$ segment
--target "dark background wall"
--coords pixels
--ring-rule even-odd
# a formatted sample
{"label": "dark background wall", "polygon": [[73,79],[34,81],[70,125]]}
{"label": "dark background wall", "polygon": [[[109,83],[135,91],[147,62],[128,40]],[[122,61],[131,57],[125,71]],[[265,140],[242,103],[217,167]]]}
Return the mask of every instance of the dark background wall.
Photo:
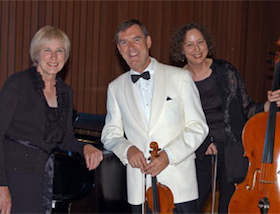
{"label": "dark background wall", "polygon": [[123,20],[131,18],[140,19],[147,27],[152,37],[153,43],[150,54],[162,62],[171,64],[169,53],[169,43],[171,35],[176,28],[187,22],[197,22],[206,26],[213,34],[216,47],[215,56],[232,62],[239,70],[244,80],[251,97],[260,103],[266,99],[266,91],[271,85],[273,70],[273,64],[267,62],[270,58],[269,52],[277,50],[275,43],[280,36],[279,12],[280,8],[280,1],[185,1],[181,0],[175,1],[160,0],[148,1],[124,0],[117,1],[69,0],[34,0],[30,1],[18,0],[2,1],[0,3],[0,89],[7,77],[14,73],[28,68],[31,64],[29,56],[29,46],[31,39],[37,30],[45,25],[54,25],[66,32],[72,43],[70,59],[61,73],[66,82],[72,86],[75,92],[74,107],[78,112],[97,114],[106,114],[106,91],[108,83],[127,69],[116,48],[114,41],[114,36],[116,28]]}

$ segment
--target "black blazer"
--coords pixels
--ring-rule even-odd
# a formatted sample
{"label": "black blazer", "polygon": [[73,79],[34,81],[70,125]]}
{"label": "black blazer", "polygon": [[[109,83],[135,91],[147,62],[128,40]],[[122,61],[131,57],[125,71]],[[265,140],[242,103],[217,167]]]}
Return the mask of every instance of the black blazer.
{"label": "black blazer", "polygon": [[[44,83],[41,77],[37,72],[35,67],[23,71],[15,74],[8,78],[0,94],[0,186],[7,186],[6,170],[11,171],[16,171],[24,173],[34,173],[43,175],[46,161],[48,157],[47,153],[27,147],[6,139],[6,135],[19,139],[31,142],[30,143],[50,152],[57,144],[47,143],[44,138],[46,121],[46,101],[43,94]],[[84,144],[78,143],[74,136],[72,124],[73,98],[73,91],[69,85],[65,84],[61,78],[57,76],[56,90],[57,89],[58,104],[62,105],[63,129],[63,140],[59,145],[60,148],[67,151],[75,151],[82,154]]]}

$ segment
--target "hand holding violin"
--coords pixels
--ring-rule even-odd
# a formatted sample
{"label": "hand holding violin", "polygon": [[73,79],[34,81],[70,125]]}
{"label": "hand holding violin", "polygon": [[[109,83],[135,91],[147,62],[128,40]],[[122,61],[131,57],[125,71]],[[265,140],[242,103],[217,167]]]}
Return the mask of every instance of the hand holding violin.
{"label": "hand holding violin", "polygon": [[151,174],[152,177],[154,177],[156,176],[169,165],[169,160],[166,152],[164,151],[163,151],[159,153],[158,154],[155,158],[153,158],[149,164],[148,163],[144,169],[145,174]]}
{"label": "hand holding violin", "polygon": [[140,168],[143,173],[147,163],[146,158],[144,156],[143,152],[139,150],[136,146],[132,146],[128,149],[127,156],[128,160],[130,164],[133,168]]}

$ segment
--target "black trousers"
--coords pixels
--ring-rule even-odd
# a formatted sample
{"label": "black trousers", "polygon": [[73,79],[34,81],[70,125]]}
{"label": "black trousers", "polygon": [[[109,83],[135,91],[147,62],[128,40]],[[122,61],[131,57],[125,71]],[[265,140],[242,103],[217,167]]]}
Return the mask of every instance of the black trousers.
{"label": "black trousers", "polygon": [[[228,206],[231,198],[234,193],[235,189],[235,187],[234,182],[227,182],[226,173],[226,168],[224,158],[224,154],[223,145],[219,144],[218,145],[218,165],[217,176],[219,187],[219,201],[218,212],[221,213],[228,213]],[[200,212],[203,208],[208,198],[212,191],[212,172],[211,155],[206,155],[202,161],[197,159],[196,160],[196,167],[198,183],[199,195],[199,210]]]}
{"label": "black trousers", "polygon": [[44,176],[42,176],[31,174],[25,174],[14,172],[8,172],[8,187],[11,194],[12,202],[12,213],[44,213],[42,206],[43,190],[44,180]]}
{"label": "black trousers", "polygon": [[[173,209],[173,214],[181,214],[190,213],[188,214],[194,213],[198,213],[198,200],[193,200],[188,202],[175,204],[175,209]],[[142,206],[140,205],[131,205],[132,211],[133,214],[141,214],[142,212]],[[148,208],[147,209],[147,213],[150,214],[153,212]]]}

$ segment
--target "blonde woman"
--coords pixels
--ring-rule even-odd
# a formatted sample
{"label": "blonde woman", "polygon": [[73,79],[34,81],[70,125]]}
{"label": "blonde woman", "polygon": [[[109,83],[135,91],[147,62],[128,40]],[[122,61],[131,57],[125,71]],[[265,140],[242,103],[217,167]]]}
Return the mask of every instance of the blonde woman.
{"label": "blonde woman", "polygon": [[45,26],[36,33],[31,42],[30,49],[30,55],[33,62],[33,67],[21,72],[15,74],[8,78],[0,94],[0,210],[2,214],[17,213],[51,213],[52,187],[52,177],[51,160],[49,155],[54,148],[58,147],[63,150],[70,151],[74,151],[84,154],[88,169],[91,170],[97,167],[103,158],[102,152],[90,145],[79,144],[75,139],[72,126],[72,110],[73,90],[57,75],[64,66],[69,56],[70,46],[70,42],[66,34],[59,29],[51,26]]}

